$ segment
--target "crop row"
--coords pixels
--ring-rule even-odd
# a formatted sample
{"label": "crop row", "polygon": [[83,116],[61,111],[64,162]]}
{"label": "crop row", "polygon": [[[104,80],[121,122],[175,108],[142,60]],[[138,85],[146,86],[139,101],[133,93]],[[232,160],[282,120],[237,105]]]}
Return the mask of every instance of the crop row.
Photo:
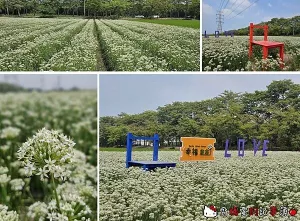
{"label": "crop row", "polygon": [[142,71],[164,70],[173,71],[194,71],[199,70],[199,58],[200,54],[199,49],[199,35],[197,30],[159,25],[151,24],[143,24],[141,25],[137,22],[117,20],[119,21],[114,21],[100,20],[102,21],[97,21],[98,29],[101,33],[101,43],[105,52],[110,68],[121,71]]}
{"label": "crop row", "polygon": [[199,31],[194,29],[121,20],[94,20],[72,19],[47,19],[43,20],[37,19],[21,19],[19,24],[17,19],[1,18],[0,23],[4,26],[0,31],[0,71],[93,71],[98,70],[125,71],[199,71],[200,67],[200,47]]}
{"label": "crop row", "polygon": [[26,71],[39,70],[41,63],[51,58],[53,54],[57,53],[59,51],[63,48],[68,45],[73,36],[80,32],[87,21],[81,20],[75,23],[72,23],[61,29],[47,33],[43,35],[40,35],[33,39],[33,41],[26,42],[15,50],[9,51],[2,53],[0,60],[0,70],[9,71]]}
{"label": "crop row", "polygon": [[17,29],[13,29],[11,32],[7,32],[1,37],[0,48],[1,53],[4,53],[5,51],[12,50],[16,49],[25,45],[29,42],[42,35],[44,35],[61,30],[66,27],[70,24],[76,22],[72,21],[68,21],[66,22],[60,21],[59,21],[54,24],[53,22],[45,22],[44,24],[34,25],[34,23],[31,27],[25,28],[21,30]]}
{"label": "crop row", "polygon": [[43,62],[40,67],[40,70],[67,71],[95,71],[96,69],[97,61],[96,57],[97,57],[98,46],[97,38],[94,33],[94,21],[90,19],[80,32],[72,38],[69,45],[57,53],[52,56],[50,60]]}

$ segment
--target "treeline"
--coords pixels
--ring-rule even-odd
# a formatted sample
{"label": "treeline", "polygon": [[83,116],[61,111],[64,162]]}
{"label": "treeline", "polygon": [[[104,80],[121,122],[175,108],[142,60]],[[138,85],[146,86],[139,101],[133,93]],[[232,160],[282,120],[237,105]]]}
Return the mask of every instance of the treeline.
{"label": "treeline", "polygon": [[116,117],[106,116],[100,118],[100,147],[119,146],[126,146],[126,136],[127,132],[131,132],[136,135],[152,136],[154,133],[158,133],[160,137],[161,146],[179,146],[180,137],[213,137],[217,139],[216,149],[223,149],[226,139],[230,139],[232,146],[236,146],[237,138],[243,138],[248,141],[245,147],[252,148],[251,142],[253,138],[262,140],[267,139],[270,141],[269,148],[275,150],[300,150],[300,85],[294,83],[290,80],[283,80],[281,81],[274,81],[263,91],[256,91],[253,93],[235,93],[231,91],[226,91],[217,97],[212,99],[195,102],[176,102],[157,108],[157,111],[147,111],[140,114],[130,115],[123,113]]}
{"label": "treeline", "polygon": [[[0,82],[0,93],[18,92],[33,92],[31,91],[43,92],[44,90],[40,88],[25,88],[21,86],[14,84],[2,82]],[[69,89],[59,88],[55,89],[47,90],[47,92],[50,91],[77,91],[81,90],[77,87],[73,87]]]}
{"label": "treeline", "polygon": [[37,14],[46,15],[53,15],[57,16],[61,15],[94,16],[100,16],[113,18],[117,18],[123,16],[127,16],[132,17],[142,15],[145,17],[150,17],[154,15],[158,15],[161,17],[176,17],[180,18],[189,17],[197,19],[200,19],[200,0],[45,0],[41,1],[37,0],[0,0],[0,14],[13,15],[21,16],[31,14],[35,17]]}
{"label": "treeline", "polygon": [[[271,36],[283,36],[296,35],[300,35],[300,16],[294,16],[296,17],[288,18],[274,18],[270,20],[272,21],[267,22],[263,22],[258,25],[263,25],[267,24],[268,26],[268,35]],[[249,25],[248,27],[242,28],[243,29],[234,30],[234,34],[237,35],[248,35],[249,33]],[[255,35],[263,35],[263,29],[255,29]]]}
{"label": "treeline", "polygon": [[26,90],[23,87],[16,85],[8,83],[4,83],[0,82],[0,93],[16,92],[21,92]]}

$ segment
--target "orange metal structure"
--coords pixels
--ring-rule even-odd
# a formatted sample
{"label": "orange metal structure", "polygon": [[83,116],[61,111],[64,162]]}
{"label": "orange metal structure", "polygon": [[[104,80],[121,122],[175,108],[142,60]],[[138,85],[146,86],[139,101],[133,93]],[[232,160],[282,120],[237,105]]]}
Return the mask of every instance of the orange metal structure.
{"label": "orange metal structure", "polygon": [[[283,61],[284,57],[284,43],[278,42],[274,42],[268,41],[268,25],[261,26],[257,25],[255,25],[252,23],[250,23],[250,33],[249,38],[250,36],[249,43],[249,58],[251,58],[253,53],[253,45],[258,45],[262,46],[263,50],[263,57],[265,60],[268,56],[268,52],[269,48],[279,48],[280,50],[279,54],[282,61]],[[259,28],[264,29],[264,40],[262,41],[256,41],[253,39],[254,31],[255,28]],[[281,65],[281,68],[283,68],[283,65]]]}
{"label": "orange metal structure", "polygon": [[209,138],[189,137],[183,137],[181,138],[182,146],[180,149],[181,154],[180,159],[180,161],[210,161],[215,159],[214,154],[215,149],[214,144],[217,140],[214,138]]}

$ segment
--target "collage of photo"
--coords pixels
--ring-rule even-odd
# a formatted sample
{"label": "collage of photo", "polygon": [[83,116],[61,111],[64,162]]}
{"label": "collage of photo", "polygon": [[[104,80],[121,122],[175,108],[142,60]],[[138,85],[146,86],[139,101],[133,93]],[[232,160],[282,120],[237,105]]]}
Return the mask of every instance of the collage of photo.
{"label": "collage of photo", "polygon": [[290,221],[300,220],[300,109],[300,0],[59,0],[0,0],[0,221],[249,221],[253,220]]}

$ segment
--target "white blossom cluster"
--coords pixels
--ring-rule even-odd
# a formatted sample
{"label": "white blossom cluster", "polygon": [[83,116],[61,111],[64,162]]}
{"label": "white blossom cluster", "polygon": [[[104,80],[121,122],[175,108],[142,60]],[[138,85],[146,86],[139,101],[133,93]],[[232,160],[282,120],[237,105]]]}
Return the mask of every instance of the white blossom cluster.
{"label": "white blossom cluster", "polygon": [[[36,220],[50,220],[57,221],[64,220],[68,221],[73,220],[83,220],[90,221],[90,217],[92,212],[90,207],[87,203],[92,199],[96,201],[97,197],[96,187],[89,181],[86,173],[81,172],[81,173],[77,171],[77,168],[81,168],[90,167],[90,165],[86,162],[84,157],[79,158],[79,151],[76,151],[76,156],[73,162],[76,162],[75,167],[76,167],[71,175],[70,182],[65,182],[58,186],[57,189],[58,194],[60,203],[60,211],[58,210],[57,205],[55,200],[52,200],[48,203],[40,202],[36,202],[30,206],[27,215],[30,218]],[[76,179],[72,179],[73,175],[82,177],[80,180]],[[90,170],[90,176],[96,177],[96,169],[92,175]]]}
{"label": "white blossom cluster", "polygon": [[4,128],[1,133],[1,138],[11,139],[17,137],[19,135],[20,131],[20,129],[19,128],[11,127],[6,127],[8,128]]}
{"label": "white blossom cluster", "polygon": [[41,202],[36,202],[29,207],[29,210],[27,214],[29,218],[33,219],[34,220],[44,221],[48,220],[55,221],[68,221],[72,220],[77,221],[90,221],[90,218],[87,218],[90,216],[91,212],[90,208],[87,206],[85,202],[79,199],[74,199],[74,201],[61,201],[60,210],[61,211],[58,211],[55,200],[50,201],[49,204],[48,204]]}
{"label": "white blossom cluster", "polygon": [[27,176],[39,175],[42,180],[49,178],[49,174],[54,176],[54,178],[59,178],[63,180],[69,177],[71,172],[66,168],[72,160],[73,156],[73,148],[75,144],[73,141],[57,131],[53,130],[48,130],[44,128],[39,131],[31,138],[30,138],[22,145],[18,151],[18,159],[23,162]]}
{"label": "white blossom cluster", "polygon": [[14,191],[21,191],[23,188],[25,184],[25,182],[21,179],[13,179],[9,182],[11,186],[11,189]]}
{"label": "white blossom cluster", "polygon": [[[159,153],[159,160],[164,161],[177,162],[176,167],[171,169],[158,169],[152,172],[146,171],[136,167],[125,168],[125,152],[108,152],[102,151],[100,155],[100,210],[100,221],[116,220],[172,221],[235,220],[300,220],[299,211],[295,217],[281,217],[279,211],[280,206],[286,206],[300,210],[299,194],[300,190],[300,175],[299,152],[268,152],[268,157],[263,157],[259,154],[253,157],[253,151],[245,151],[245,158],[238,158],[237,152],[231,151],[232,157],[227,159],[224,156],[224,151],[217,151],[215,161],[205,162],[179,162],[180,153],[176,151],[163,151]],[[219,216],[215,218],[204,218],[204,206],[215,205],[218,213],[223,206],[228,209],[234,206],[240,207],[263,207],[269,210],[270,206],[277,206],[278,212],[274,217],[269,214],[263,217],[249,216],[243,219],[240,212],[238,216]],[[152,158],[152,152],[145,151],[141,152],[133,152],[133,160],[147,160]]]}
{"label": "white blossom cluster", "polygon": [[0,204],[0,221],[19,221],[19,215],[14,211],[9,211],[7,206],[3,205]]}
{"label": "white blossom cluster", "polygon": [[4,174],[0,174],[0,185],[4,185],[8,183],[11,179],[11,177],[5,173]]}
{"label": "white blossom cluster", "polygon": [[[277,71],[281,70],[279,65],[284,64],[284,70],[293,71],[300,71],[296,64],[299,59],[300,51],[300,37],[278,36],[269,36],[269,41],[283,42],[285,45],[284,60],[267,58],[268,59],[262,59],[262,47],[258,46],[254,46],[253,54],[254,56],[253,60],[249,61],[248,53],[249,47],[249,36],[240,36],[228,37],[220,36],[218,39],[211,35],[208,39],[203,37],[202,44],[202,66],[204,71]],[[273,49],[268,52],[271,53],[279,54],[279,50]],[[263,36],[256,36],[254,40],[262,40]]]}

